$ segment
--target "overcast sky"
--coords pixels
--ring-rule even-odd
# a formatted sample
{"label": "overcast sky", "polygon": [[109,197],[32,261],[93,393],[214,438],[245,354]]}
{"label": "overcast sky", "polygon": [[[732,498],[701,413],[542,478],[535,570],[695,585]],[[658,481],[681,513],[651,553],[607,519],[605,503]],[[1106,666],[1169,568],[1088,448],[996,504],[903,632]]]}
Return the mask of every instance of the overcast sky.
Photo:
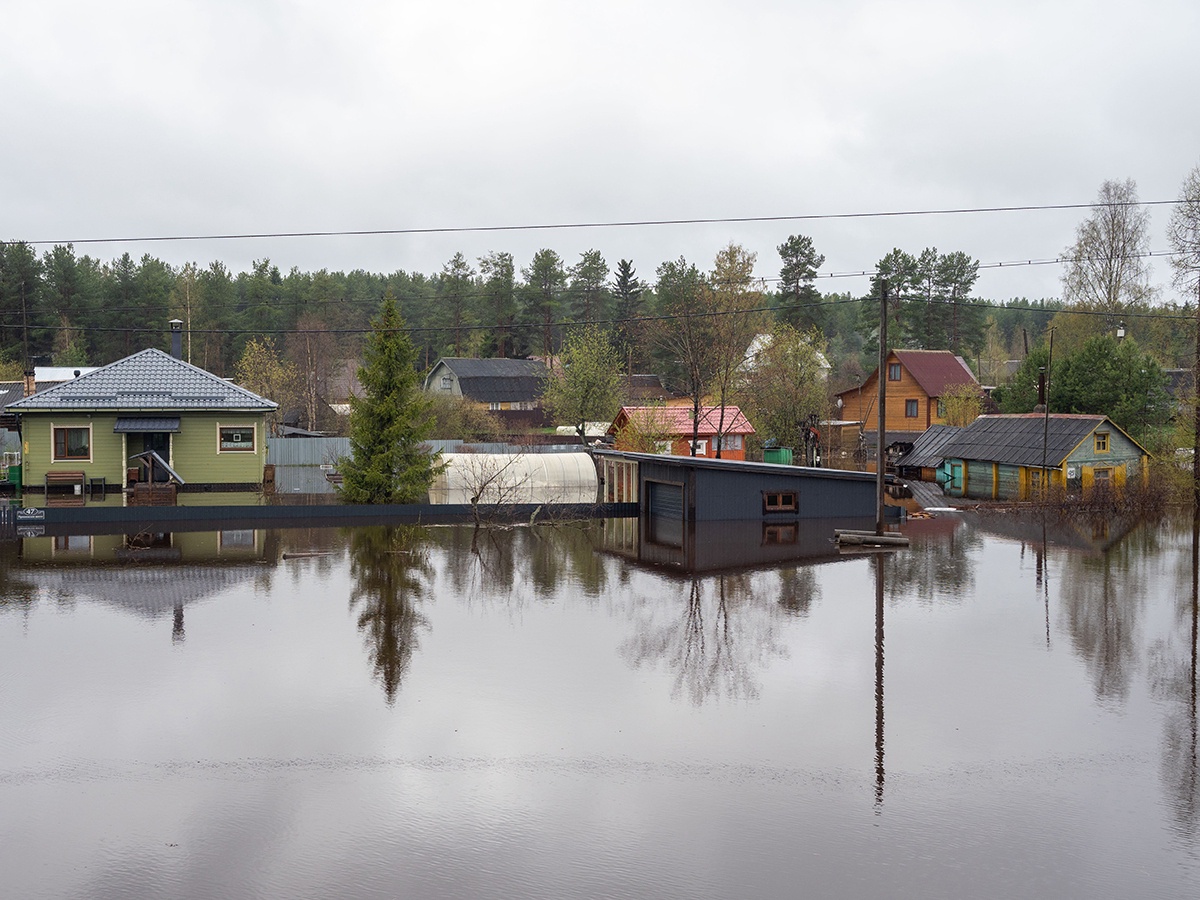
{"label": "overcast sky", "polygon": [[[1055,257],[1071,244],[1084,210],[418,235],[84,244],[82,239],[241,233],[450,228],[706,218],[800,216],[933,209],[1091,203],[1104,179],[1135,179],[1142,201],[1174,200],[1186,174],[1200,162],[1200,4],[1196,0],[936,2],[642,0],[638,2],[203,0],[199,2],[1,2],[0,103],[6,128],[0,147],[0,238],[64,242],[101,259],[149,253],[174,264],[220,260],[237,272],[266,256],[281,268],[436,272],[458,250],[472,261],[492,249],[512,252],[519,269],[539,247],[552,247],[572,264],[586,248],[599,248],[611,266],[625,257],[650,281],[659,262],[683,256],[707,270],[717,249],[733,240],[758,253],[757,275],[778,276],[777,246],[793,232],[812,236],[830,274],[869,270],[891,248],[963,250],[985,264]],[[1061,268],[1049,265],[983,270],[976,294],[991,299],[1058,296]],[[1164,251],[1168,207],[1153,207],[1151,247]],[[866,278],[821,279],[822,291],[865,291]],[[1152,265],[1166,298],[1176,297],[1164,259]]]}

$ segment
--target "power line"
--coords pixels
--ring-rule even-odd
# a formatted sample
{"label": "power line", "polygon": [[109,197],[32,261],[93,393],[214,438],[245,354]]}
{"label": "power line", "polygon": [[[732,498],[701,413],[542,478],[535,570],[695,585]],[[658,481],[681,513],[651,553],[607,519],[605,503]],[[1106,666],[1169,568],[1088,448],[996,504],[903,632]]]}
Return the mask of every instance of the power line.
{"label": "power line", "polygon": [[223,241],[291,238],[390,236],[511,232],[699,225],[842,220],[1001,213],[1057,211],[1102,208],[1141,207],[1175,205],[1178,200],[1156,200],[1112,203],[1083,203],[877,211],[842,213],[825,213],[761,216],[714,217],[502,225],[427,227],[380,229],[224,233],[181,235],[156,235],[132,237],[88,238],[0,242],[5,245],[46,245]]}

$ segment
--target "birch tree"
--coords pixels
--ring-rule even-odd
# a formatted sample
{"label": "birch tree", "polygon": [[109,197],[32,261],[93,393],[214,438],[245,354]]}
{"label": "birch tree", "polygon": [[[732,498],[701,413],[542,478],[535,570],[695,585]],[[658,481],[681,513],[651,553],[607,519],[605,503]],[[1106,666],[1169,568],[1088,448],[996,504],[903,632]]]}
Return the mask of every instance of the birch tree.
{"label": "birch tree", "polygon": [[1131,178],[1123,182],[1108,180],[1103,183],[1089,217],[1077,227],[1075,243],[1065,251],[1068,265],[1062,279],[1064,300],[1116,315],[1126,305],[1148,302],[1154,297],[1145,256],[1149,249],[1149,212],[1139,205],[1136,184]]}
{"label": "birch tree", "polygon": [[730,401],[749,346],[754,337],[767,329],[767,315],[760,310],[763,304],[762,293],[755,289],[753,274],[757,255],[731,242],[716,255],[713,270],[704,293],[706,310],[711,316],[713,391],[718,408],[715,441],[717,458],[721,458],[725,426],[732,424],[732,416],[726,412],[726,406]]}
{"label": "birch tree", "polygon": [[1174,255],[1172,261],[1176,285],[1190,295],[1200,291],[1200,164],[1186,177],[1182,186],[1180,196],[1172,212],[1168,226],[1168,236]]}

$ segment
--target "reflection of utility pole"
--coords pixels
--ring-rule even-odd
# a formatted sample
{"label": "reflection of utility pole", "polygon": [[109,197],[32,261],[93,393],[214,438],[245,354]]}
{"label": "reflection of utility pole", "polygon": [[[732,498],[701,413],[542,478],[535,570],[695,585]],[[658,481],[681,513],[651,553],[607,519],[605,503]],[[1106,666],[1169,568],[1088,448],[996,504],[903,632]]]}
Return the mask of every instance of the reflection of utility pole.
{"label": "reflection of utility pole", "polygon": [[1038,581],[1043,590],[1044,596],[1046,644],[1048,650],[1051,646],[1048,575],[1047,538],[1045,517],[1046,512],[1043,507],[1042,514],[1042,537],[1040,551],[1038,559]]}
{"label": "reflection of utility pole", "polygon": [[876,671],[875,692],[876,707],[875,712],[875,769],[876,773],[875,794],[875,810],[878,815],[882,808],[885,778],[884,757],[884,579],[883,574],[884,554],[879,553],[874,556],[876,587],[875,652],[875,667]]}

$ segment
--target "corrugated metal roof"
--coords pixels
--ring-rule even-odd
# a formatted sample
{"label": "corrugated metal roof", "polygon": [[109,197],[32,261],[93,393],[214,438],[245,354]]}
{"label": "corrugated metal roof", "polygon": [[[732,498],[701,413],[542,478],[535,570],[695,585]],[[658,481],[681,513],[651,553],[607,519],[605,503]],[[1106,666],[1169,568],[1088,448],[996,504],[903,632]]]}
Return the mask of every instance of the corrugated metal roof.
{"label": "corrugated metal roof", "polygon": [[141,433],[164,432],[178,432],[180,428],[180,417],[118,417],[114,426],[114,433]]}
{"label": "corrugated metal roof", "polygon": [[1045,443],[1045,463],[1058,468],[1075,447],[1104,422],[1115,428],[1104,415],[1052,414],[1048,417],[1038,412],[1030,414],[981,416],[961,431],[942,448],[943,458],[986,461],[1019,466],[1041,466],[1043,458],[1043,439]]}
{"label": "corrugated metal roof", "polygon": [[277,408],[277,404],[157,349],[147,349],[64,383],[8,405],[13,411],[80,410],[160,411],[175,410],[197,410],[264,411]]}
{"label": "corrugated metal roof", "polygon": [[929,397],[941,397],[948,387],[961,384],[979,385],[977,381],[964,360],[948,351],[918,350],[893,350],[894,354],[908,372],[914,378]]}
{"label": "corrugated metal roof", "polygon": [[914,441],[911,450],[896,461],[897,467],[924,468],[935,468],[941,465],[944,458],[943,448],[963,430],[960,426],[936,425],[931,426]]}
{"label": "corrugated metal roof", "polygon": [[7,405],[23,398],[24,394],[24,386],[23,382],[0,382],[0,411]]}

